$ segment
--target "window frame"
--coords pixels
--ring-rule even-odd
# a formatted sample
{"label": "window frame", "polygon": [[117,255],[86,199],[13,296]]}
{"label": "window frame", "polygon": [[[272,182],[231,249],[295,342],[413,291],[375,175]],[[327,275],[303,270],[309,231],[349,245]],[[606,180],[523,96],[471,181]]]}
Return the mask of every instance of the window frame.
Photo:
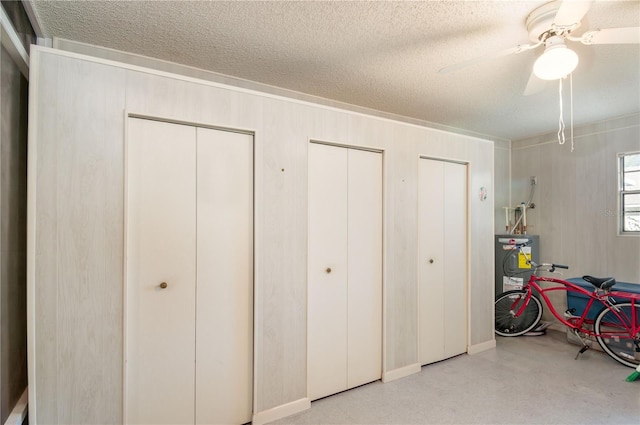
{"label": "window frame", "polygon": [[[624,229],[625,221],[625,203],[624,205],[625,195],[632,194],[640,195],[640,189],[630,190],[625,190],[624,183],[624,178],[625,174],[624,163],[625,157],[629,156],[640,155],[640,151],[635,151],[631,152],[625,152],[617,154],[618,164],[618,230],[618,234],[624,236],[635,236],[640,237],[640,230],[634,230],[632,231]],[[640,167],[639,169],[636,171],[640,171]]]}

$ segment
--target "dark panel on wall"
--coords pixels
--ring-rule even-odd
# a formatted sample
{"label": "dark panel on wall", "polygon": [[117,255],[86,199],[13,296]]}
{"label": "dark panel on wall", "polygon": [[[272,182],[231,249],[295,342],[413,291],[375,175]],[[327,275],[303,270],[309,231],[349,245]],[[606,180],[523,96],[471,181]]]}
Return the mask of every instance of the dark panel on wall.
{"label": "dark panel on wall", "polygon": [[31,44],[36,44],[36,35],[34,30],[25,11],[21,1],[13,0],[10,1],[6,0],[1,0],[1,4],[18,35],[28,54]]}
{"label": "dark panel on wall", "polygon": [[1,113],[0,130],[0,423],[4,423],[27,386],[26,298],[26,180],[28,83],[6,50],[2,48],[0,58],[0,109]]}

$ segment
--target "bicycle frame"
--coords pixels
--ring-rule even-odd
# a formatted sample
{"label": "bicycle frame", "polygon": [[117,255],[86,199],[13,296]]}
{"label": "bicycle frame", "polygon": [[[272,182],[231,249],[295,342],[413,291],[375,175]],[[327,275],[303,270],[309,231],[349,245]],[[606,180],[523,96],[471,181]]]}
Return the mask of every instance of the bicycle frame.
{"label": "bicycle frame", "polygon": [[[557,278],[543,277],[532,274],[523,289],[527,293],[525,301],[515,313],[516,318],[524,311],[535,291],[540,295],[552,314],[562,323],[569,328],[593,337],[612,338],[621,334],[630,335],[637,335],[640,331],[640,325],[635,308],[631,309],[632,317],[628,317],[617,309],[614,301],[630,302],[632,306],[640,305],[640,294],[617,291],[606,291],[595,288],[592,292],[570,282]],[[547,294],[554,291],[562,291],[579,293],[587,297],[588,301],[581,316],[573,316],[567,319],[556,310]],[[584,327],[587,325],[593,325],[594,321],[587,318],[592,307],[597,304],[613,312],[619,322],[615,325],[621,331],[600,334],[596,334],[593,328]],[[537,282],[549,282],[561,285],[542,288]],[[517,299],[512,306],[512,310],[518,304]],[[620,325],[624,325],[624,330],[620,329]]]}

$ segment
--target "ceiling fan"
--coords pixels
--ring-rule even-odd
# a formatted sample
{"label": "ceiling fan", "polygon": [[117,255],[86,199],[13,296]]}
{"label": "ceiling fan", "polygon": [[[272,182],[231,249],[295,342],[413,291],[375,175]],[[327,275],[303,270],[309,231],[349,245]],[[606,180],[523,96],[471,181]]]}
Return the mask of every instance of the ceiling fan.
{"label": "ceiling fan", "polygon": [[537,91],[533,87],[537,85],[536,79],[545,80],[556,80],[564,77],[571,73],[577,66],[579,59],[577,54],[567,47],[567,41],[574,42],[580,42],[586,45],[603,44],[640,44],[640,27],[633,27],[611,28],[588,30],[579,36],[574,36],[573,32],[580,27],[582,19],[591,7],[593,1],[557,0],[542,5],[529,14],[525,22],[531,43],[523,44],[442,68],[439,73],[449,73],[485,60],[516,54],[539,47],[544,45],[545,49],[535,62],[525,95]]}

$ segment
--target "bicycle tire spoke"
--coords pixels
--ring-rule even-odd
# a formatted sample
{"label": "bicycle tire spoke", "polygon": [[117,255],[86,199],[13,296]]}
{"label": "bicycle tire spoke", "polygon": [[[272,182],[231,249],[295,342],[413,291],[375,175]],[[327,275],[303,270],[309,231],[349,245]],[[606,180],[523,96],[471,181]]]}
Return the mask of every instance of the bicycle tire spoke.
{"label": "bicycle tire spoke", "polygon": [[640,323],[638,323],[640,315],[640,306],[629,303],[620,303],[615,306],[615,310],[607,308],[603,309],[598,315],[595,322],[595,326],[596,338],[603,350],[606,353],[615,360],[629,367],[637,367],[640,363],[640,344],[638,332],[640,328]]}

